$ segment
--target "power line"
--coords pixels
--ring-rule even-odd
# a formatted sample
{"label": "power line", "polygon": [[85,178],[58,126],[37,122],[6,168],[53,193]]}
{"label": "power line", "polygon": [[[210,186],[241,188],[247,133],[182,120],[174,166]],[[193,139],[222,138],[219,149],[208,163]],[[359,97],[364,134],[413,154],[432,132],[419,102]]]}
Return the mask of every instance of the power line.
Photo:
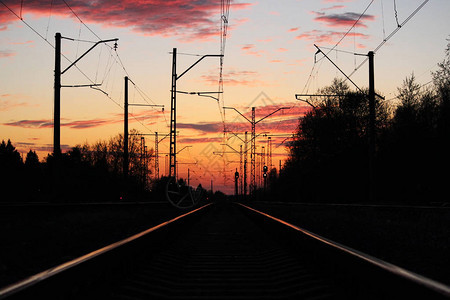
{"label": "power line", "polygon": [[66,5],[69,9],[80,22],[82,24],[95,36],[100,40],[102,39],[92,30],[86,25],[78,15],[69,5],[65,0],[62,0]]}
{"label": "power line", "polygon": [[[221,0],[221,24],[220,31],[221,29],[220,36],[220,53],[222,56],[220,57],[218,89],[218,102],[217,100],[218,107],[222,120],[224,132],[226,127],[225,122],[225,112],[221,109],[224,105],[223,90],[224,92],[223,85],[223,66],[225,51],[226,42],[229,19],[230,0]],[[219,101],[222,100],[222,103]]]}
{"label": "power line", "polygon": [[[429,0],[426,0],[416,8],[406,19],[391,32],[373,51],[375,53],[390,39],[408,22],[411,18],[415,16]],[[349,75],[350,78],[356,71],[358,71],[361,66],[365,64],[368,60],[366,57]]]}
{"label": "power line", "polygon": [[[1,5],[2,4],[14,15],[30,29],[51,47],[55,50],[55,46],[51,43],[41,34],[32,26],[27,22],[7,5],[2,1],[4,0],[0,0]],[[106,92],[102,89],[95,86],[97,86],[94,81],[75,64],[74,66],[91,84],[91,88],[100,91],[110,100],[119,107],[122,108],[121,104],[115,100]],[[72,64],[74,62],[62,53],[60,53],[62,57]],[[68,39],[71,40],[76,40],[74,39]]]}
{"label": "power line", "polygon": [[[433,80],[431,80],[419,86],[418,89],[421,89],[426,86],[433,82]],[[394,96],[396,97],[393,97],[389,99],[383,100],[383,102],[391,101],[395,100],[399,98],[399,96]]]}
{"label": "power line", "polygon": [[[353,29],[359,21],[365,14],[374,1],[375,0],[371,0],[367,6],[364,10],[359,16],[348,30],[332,48],[327,48],[328,50],[327,55],[337,47],[342,41]],[[323,57],[318,60],[314,60],[314,63],[312,67],[306,83],[301,93],[305,92],[305,88],[307,90],[310,88],[308,88],[311,82],[312,76],[313,78],[312,74],[314,73],[317,63],[326,57]],[[319,73],[317,69],[316,74]]]}
{"label": "power line", "polygon": [[[129,77],[131,77],[128,72],[123,63],[121,58],[117,52],[116,49],[107,44],[105,44],[109,49],[110,53],[110,57],[113,57],[116,63],[120,65],[125,74]],[[80,22],[82,24],[96,37],[100,40],[101,39],[81,18],[68,3],[66,0],[62,0],[74,15]],[[138,92],[142,99],[148,104],[150,104],[149,101],[155,104],[155,102],[138,86],[135,82],[130,79],[130,81]],[[134,118],[145,127],[149,131],[153,132],[135,117],[134,115],[130,114]],[[167,127],[168,125],[167,119],[163,110],[163,115],[166,122]],[[111,65],[108,71],[108,75],[110,71],[112,66],[112,65]],[[106,73],[103,81],[107,75]],[[154,107],[151,108],[156,111]],[[115,53],[115,56],[111,55]],[[89,41],[84,41],[87,42]]]}
{"label": "power line", "polygon": [[[355,21],[351,27],[348,30],[334,46],[328,51],[327,55],[337,47],[342,41],[350,32],[356,25],[365,14],[374,1],[375,0],[371,0],[367,6],[357,19]],[[323,59],[322,57],[321,59]]]}

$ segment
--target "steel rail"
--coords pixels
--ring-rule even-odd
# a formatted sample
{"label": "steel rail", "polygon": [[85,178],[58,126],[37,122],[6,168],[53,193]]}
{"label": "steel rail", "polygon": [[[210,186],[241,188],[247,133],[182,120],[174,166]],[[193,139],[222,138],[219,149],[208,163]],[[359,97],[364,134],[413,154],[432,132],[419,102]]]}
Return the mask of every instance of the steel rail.
{"label": "steel rail", "polygon": [[152,232],[164,227],[200,210],[212,204],[209,203],[198,208],[167,221],[124,239],[99,249],[93,251],[87,254],[41,272],[0,289],[0,299],[5,298],[43,281],[60,273],[90,260],[91,260],[100,255],[111,251],[123,245],[136,240]]}
{"label": "steel rail", "polygon": [[408,270],[385,261],[336,242],[311,232],[273,216],[250,207],[241,203],[236,203],[243,207],[282,224],[302,233],[316,240],[348,254],[352,256],[363,260],[371,264],[387,271],[393,274],[401,277],[420,285],[432,290],[446,297],[450,297],[450,287],[444,284]]}

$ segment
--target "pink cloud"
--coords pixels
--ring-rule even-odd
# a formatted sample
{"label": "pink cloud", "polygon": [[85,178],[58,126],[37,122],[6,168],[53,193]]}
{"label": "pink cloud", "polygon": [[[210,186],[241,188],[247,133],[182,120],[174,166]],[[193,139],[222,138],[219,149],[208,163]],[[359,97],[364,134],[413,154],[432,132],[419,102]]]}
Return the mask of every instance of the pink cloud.
{"label": "pink cloud", "polygon": [[245,51],[255,48],[254,47],[256,46],[253,44],[246,44],[248,45],[244,45],[244,46],[240,48]]}
{"label": "pink cloud", "polygon": [[299,27],[294,27],[296,28],[291,28],[287,31],[290,32],[294,32],[299,30]]}
{"label": "pink cloud", "polygon": [[322,8],[321,11],[325,11],[329,10],[340,9],[347,7],[343,5],[335,5],[330,7],[324,8]]}
{"label": "pink cloud", "polygon": [[35,42],[31,40],[27,40],[29,41],[21,42],[11,42],[8,44],[17,45],[21,45],[32,44]]}
{"label": "pink cloud", "polygon": [[53,120],[44,119],[42,120],[25,120],[13,121],[5,123],[1,125],[9,126],[27,128],[52,128],[53,126]]}
{"label": "pink cloud", "polygon": [[[218,26],[221,2],[217,0],[206,0],[200,1],[178,0],[171,1],[159,0],[148,1],[130,0],[120,0],[114,1],[99,0],[95,1],[73,1],[69,3],[71,7],[85,23],[94,23],[109,27],[129,28],[135,32],[150,36],[157,35],[165,37],[177,37],[184,40],[203,40],[219,35]],[[40,17],[48,17],[50,10],[53,16],[76,18],[63,1],[28,0],[23,2],[22,16],[30,13]],[[0,29],[5,30],[8,23],[19,20],[12,13],[3,8],[0,13],[3,25]],[[17,13],[21,10],[20,1],[12,0],[4,0],[5,4]],[[250,8],[251,4],[247,3],[238,3],[231,1],[230,9],[234,10]]]}
{"label": "pink cloud", "polygon": [[376,18],[372,15],[366,15],[360,16],[360,14],[351,12],[347,12],[340,14],[334,14],[328,15],[321,13],[316,12],[318,15],[314,20],[325,24],[325,26],[332,27],[345,27],[352,26],[358,19],[360,17],[358,23],[356,23],[355,27],[362,27],[366,28],[367,26],[362,21],[372,21]]}
{"label": "pink cloud", "polygon": [[256,46],[253,44],[247,44],[240,48],[246,55],[250,55],[259,57],[263,55],[264,51],[262,51],[256,50]]}
{"label": "pink cloud", "polygon": [[[257,72],[251,71],[242,71],[232,70],[230,71],[224,72],[223,77],[223,81],[224,85],[229,86],[247,86],[251,87],[260,86],[267,86],[269,83],[262,81],[258,79],[259,75]],[[215,73],[214,75],[202,75],[202,79],[206,84],[211,85],[218,85],[218,77]]]}
{"label": "pink cloud", "polygon": [[16,53],[10,50],[0,50],[0,58],[5,58],[12,57],[16,55]]}
{"label": "pink cloud", "polygon": [[221,123],[213,123],[202,122],[198,123],[177,123],[177,128],[191,129],[200,131],[206,133],[214,133],[219,132],[223,130],[223,124]]}
{"label": "pink cloud", "polygon": [[[318,30],[314,30],[306,32],[305,32],[297,36],[296,39],[304,40],[313,41],[316,43],[334,44],[335,40],[340,38],[346,33],[344,32],[328,31],[326,32]],[[366,39],[370,36],[365,34],[359,33],[350,32],[346,35],[349,37],[356,37],[364,39]]]}
{"label": "pink cloud", "polygon": [[351,2],[354,0],[323,0],[324,3],[338,3],[347,2]]}

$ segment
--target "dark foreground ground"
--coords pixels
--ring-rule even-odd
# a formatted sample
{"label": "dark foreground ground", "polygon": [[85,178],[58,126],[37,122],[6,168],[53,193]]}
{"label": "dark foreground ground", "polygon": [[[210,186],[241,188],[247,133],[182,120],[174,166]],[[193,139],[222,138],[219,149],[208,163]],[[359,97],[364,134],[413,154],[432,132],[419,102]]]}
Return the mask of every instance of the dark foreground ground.
{"label": "dark foreground ground", "polygon": [[4,286],[49,268],[113,243],[187,212],[179,210],[164,202],[165,203],[125,204],[96,204],[82,205],[78,204],[52,205],[20,205],[12,206],[0,205],[0,287]]}
{"label": "dark foreground ground", "polygon": [[[0,288],[28,276],[107,245],[170,219],[185,212],[177,210],[165,203],[154,204],[116,204],[86,205],[0,206]],[[274,204],[259,202],[249,203],[255,208],[268,213],[325,237],[431,278],[450,285],[450,208],[425,208],[294,204]]]}
{"label": "dark foreground ground", "polygon": [[253,207],[332,240],[430,278],[450,286],[450,208],[436,207],[377,206],[309,204],[279,204],[258,202],[250,205]]}

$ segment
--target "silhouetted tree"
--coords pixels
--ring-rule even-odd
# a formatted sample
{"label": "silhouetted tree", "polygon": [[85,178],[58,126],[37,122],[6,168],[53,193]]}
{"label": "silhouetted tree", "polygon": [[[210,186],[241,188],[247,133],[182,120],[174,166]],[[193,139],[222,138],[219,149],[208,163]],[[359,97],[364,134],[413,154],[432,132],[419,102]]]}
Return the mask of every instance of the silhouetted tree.
{"label": "silhouetted tree", "polygon": [[[331,86],[319,90],[317,94],[325,94],[330,96],[312,99],[313,108],[300,120],[297,132],[294,140],[290,145],[290,156],[280,177],[277,187],[279,191],[287,194],[292,201],[322,201],[341,202],[356,201],[362,198],[367,185],[368,163],[368,143],[367,138],[369,114],[367,92],[351,92],[349,87],[343,80],[335,79]],[[377,120],[377,127],[385,127],[389,114],[387,107],[377,98],[376,102]]]}
{"label": "silhouetted tree", "polygon": [[[82,146],[78,145],[64,155],[65,166],[67,171],[64,176],[68,176],[66,181],[70,189],[76,190],[77,198],[81,197],[78,192],[83,191],[83,195],[87,195],[92,199],[88,201],[99,201],[102,199],[109,201],[113,201],[120,198],[125,187],[123,180],[123,135],[119,134],[106,141],[98,141],[91,145],[86,144]],[[138,130],[130,130],[129,145],[129,162],[130,162],[128,186],[132,197],[136,198],[138,194],[142,194],[149,189],[149,177],[151,173],[150,167],[153,150],[150,150],[145,153],[141,150],[141,141]]]}
{"label": "silhouetted tree", "polygon": [[[377,135],[376,178],[377,202],[401,202],[427,204],[433,202],[445,201],[441,196],[446,192],[447,176],[443,176],[450,166],[450,157],[447,152],[450,138],[450,46],[447,46],[445,58],[439,65],[439,69],[432,73],[434,86],[418,84],[413,73],[405,79],[402,85],[398,89],[399,104],[395,107],[376,99],[376,121]],[[368,154],[367,148],[368,118],[367,91],[359,93],[350,92],[344,81],[334,80],[331,86],[320,90],[319,94],[341,95],[309,99],[312,109],[300,120],[295,139],[290,145],[290,157],[275,184],[271,182],[271,187],[278,195],[278,199],[288,199],[288,201],[322,201],[333,202],[366,201]],[[279,197],[280,193],[287,197]]]}
{"label": "silhouetted tree", "polygon": [[23,178],[24,186],[24,193],[26,194],[29,201],[34,201],[38,200],[41,195],[43,180],[43,174],[41,164],[39,160],[38,156],[35,151],[29,150],[26,157],[24,167],[24,174]]}
{"label": "silhouetted tree", "polygon": [[40,165],[38,156],[35,151],[30,150],[27,154],[25,161],[25,166],[28,168],[36,168]]}
{"label": "silhouetted tree", "polygon": [[9,138],[6,144],[3,139],[0,145],[0,182],[2,194],[1,201],[8,202],[14,202],[18,201],[22,197],[23,187],[23,177],[22,179],[23,171],[23,162],[20,154],[12,144]]}
{"label": "silhouetted tree", "polygon": [[439,133],[444,137],[448,137],[450,134],[450,38],[446,40],[449,41],[445,50],[445,57],[442,62],[438,63],[439,70],[432,72],[433,82],[436,88],[439,99],[440,112],[440,116]]}
{"label": "silhouetted tree", "polygon": [[384,194],[389,196],[395,201],[426,204],[440,199],[446,184],[445,173],[450,165],[447,146],[450,142],[449,117],[450,66],[449,51],[447,46],[445,60],[439,64],[439,70],[432,72],[434,87],[427,87],[417,83],[413,74],[404,80],[402,86],[398,88],[398,97],[401,102],[395,111],[391,126],[383,132],[380,148],[380,163],[385,171],[385,176],[380,179],[380,189]]}
{"label": "silhouetted tree", "polygon": [[22,159],[19,152],[16,149],[12,144],[9,138],[6,144],[4,140],[3,139],[1,144],[0,145],[0,163],[3,170],[8,169],[13,169],[21,167],[23,163]]}

